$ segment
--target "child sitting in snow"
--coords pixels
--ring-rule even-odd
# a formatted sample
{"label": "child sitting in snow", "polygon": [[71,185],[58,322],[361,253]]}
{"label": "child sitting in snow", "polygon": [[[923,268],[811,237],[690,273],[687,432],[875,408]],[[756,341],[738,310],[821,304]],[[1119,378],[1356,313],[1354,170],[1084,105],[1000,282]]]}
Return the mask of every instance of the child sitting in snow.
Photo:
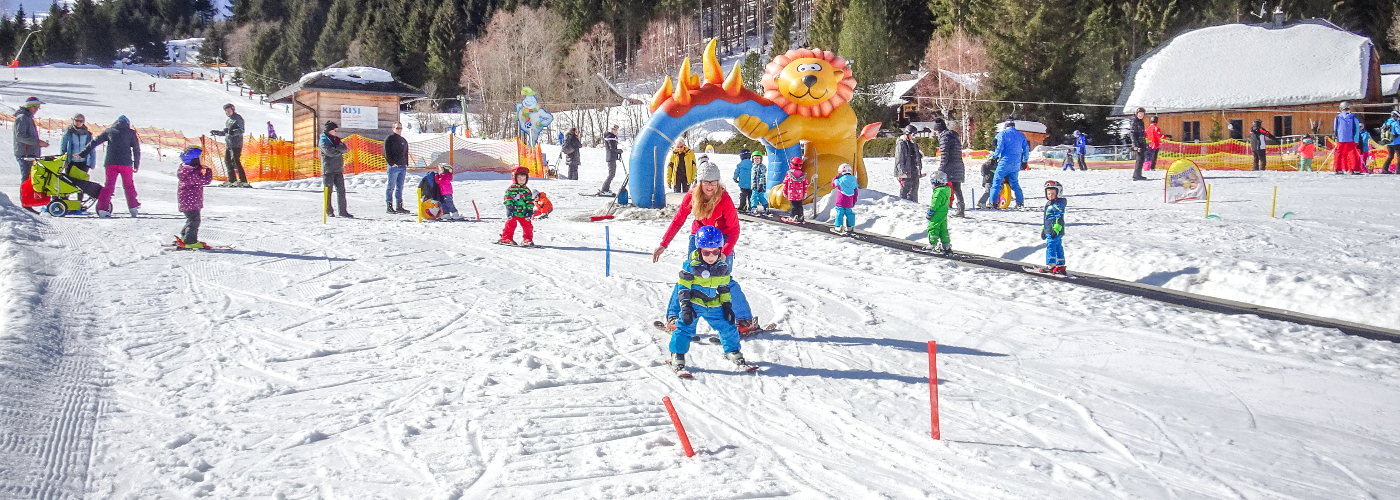
{"label": "child sitting in snow", "polygon": [[454,203],[452,185],[453,173],[450,165],[443,165],[440,170],[440,173],[436,174],[436,182],[441,199],[440,203],[442,211],[441,218],[445,220],[460,219],[461,217]]}
{"label": "child sitting in snow", "polygon": [[694,239],[696,249],[684,262],[675,288],[678,299],[667,306],[667,321],[674,326],[669,348],[672,357],[666,362],[682,377],[691,376],[686,369],[685,356],[695,335],[699,317],[703,318],[717,333],[727,359],[742,368],[753,369],[746,361],[740,351],[739,332],[735,326],[735,315],[731,303],[730,288],[731,278],[723,251],[725,237],[720,229],[714,226],[703,226],[696,233]]}
{"label": "child sitting in snow", "polygon": [[803,159],[799,157],[793,157],[790,163],[790,168],[783,181],[784,194],[790,203],[790,217],[784,218],[784,221],[799,223],[804,222],[803,209],[803,203],[808,194],[812,182],[803,171]]}
{"label": "child sitting in snow", "polygon": [[1316,145],[1311,135],[1304,137],[1298,150],[1300,158],[1298,170],[1303,171],[1312,171],[1312,165],[1315,155],[1316,149]]}
{"label": "child sitting in snow", "polygon": [[192,146],[185,149],[180,156],[182,163],[177,170],[177,191],[178,209],[185,215],[186,221],[180,235],[176,237],[175,245],[180,248],[195,249],[203,249],[207,247],[198,240],[198,233],[201,222],[201,215],[204,187],[212,181],[212,168],[201,165],[200,158],[203,152],[200,148]]}
{"label": "child sitting in snow", "polygon": [[858,184],[851,165],[843,162],[838,168],[837,176],[831,183],[835,190],[833,232],[848,236],[853,235],[854,217],[853,207],[858,197]]}
{"label": "child sitting in snow", "polygon": [[756,214],[766,213],[768,206],[768,201],[766,164],[764,162],[764,158],[760,152],[753,152],[751,159],[752,164],[751,189],[751,197],[749,201],[749,206],[751,213]]}
{"label": "child sitting in snow", "polygon": [[930,207],[927,211],[927,233],[929,240],[928,250],[941,255],[948,256],[952,254],[950,239],[947,222],[952,190],[948,183],[947,174],[941,171],[935,171],[930,177],[930,181],[934,189],[931,198]]}
{"label": "child sitting in snow", "polygon": [[1062,240],[1064,232],[1064,215],[1066,208],[1066,200],[1060,196],[1063,187],[1058,181],[1048,180],[1044,185],[1046,200],[1044,211],[1041,237],[1046,241],[1046,270],[1052,274],[1067,275]]}
{"label": "child sitting in snow", "polygon": [[522,227],[524,240],[520,245],[533,248],[533,230],[531,218],[535,210],[532,192],[527,186],[530,171],[525,167],[517,167],[513,172],[513,183],[507,190],[504,197],[504,201],[508,219],[498,244],[515,245],[514,236],[515,228],[517,224]]}

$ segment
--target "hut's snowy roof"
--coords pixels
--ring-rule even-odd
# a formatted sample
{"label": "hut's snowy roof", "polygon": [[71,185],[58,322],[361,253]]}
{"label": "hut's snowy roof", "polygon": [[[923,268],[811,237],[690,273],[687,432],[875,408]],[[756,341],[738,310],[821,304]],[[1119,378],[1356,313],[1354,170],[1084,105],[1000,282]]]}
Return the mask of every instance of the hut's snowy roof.
{"label": "hut's snowy roof", "polygon": [[1365,98],[1373,48],[1369,39],[1323,22],[1309,21],[1278,28],[1239,24],[1232,24],[1187,31],[1135,61],[1129,71],[1116,107],[1118,113],[1129,114],[1139,106],[1154,112],[1213,110],[1331,102]]}

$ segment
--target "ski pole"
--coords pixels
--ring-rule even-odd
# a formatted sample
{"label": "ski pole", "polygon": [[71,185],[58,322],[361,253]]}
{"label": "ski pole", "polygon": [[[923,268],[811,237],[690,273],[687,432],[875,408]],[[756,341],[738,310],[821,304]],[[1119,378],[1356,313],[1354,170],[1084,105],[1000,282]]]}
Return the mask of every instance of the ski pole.
{"label": "ski pole", "polygon": [[417,199],[419,200],[418,205],[419,205],[416,210],[417,215],[418,223],[423,223],[422,196],[422,189],[421,187],[417,189]]}

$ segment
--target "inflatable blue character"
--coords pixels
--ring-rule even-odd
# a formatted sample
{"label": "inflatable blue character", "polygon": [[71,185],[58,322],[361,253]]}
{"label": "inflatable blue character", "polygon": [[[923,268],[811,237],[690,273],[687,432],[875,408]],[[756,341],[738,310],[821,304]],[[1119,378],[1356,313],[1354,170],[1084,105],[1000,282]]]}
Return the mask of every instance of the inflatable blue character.
{"label": "inflatable blue character", "polygon": [[523,87],[521,93],[524,97],[522,101],[516,104],[519,131],[524,139],[526,148],[533,148],[538,144],[540,135],[543,129],[551,125],[554,119],[553,115],[542,108],[531,87]]}

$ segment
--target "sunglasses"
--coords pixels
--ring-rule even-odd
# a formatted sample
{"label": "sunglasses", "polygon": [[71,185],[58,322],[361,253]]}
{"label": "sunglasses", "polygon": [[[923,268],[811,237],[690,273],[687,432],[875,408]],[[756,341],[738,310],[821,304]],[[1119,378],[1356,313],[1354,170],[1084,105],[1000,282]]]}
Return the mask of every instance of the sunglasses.
{"label": "sunglasses", "polygon": [[714,249],[700,249],[699,252],[701,256],[722,256],[722,249],[718,248]]}
{"label": "sunglasses", "polygon": [[74,120],[74,123],[78,124],[82,124],[86,122],[83,120]]}

